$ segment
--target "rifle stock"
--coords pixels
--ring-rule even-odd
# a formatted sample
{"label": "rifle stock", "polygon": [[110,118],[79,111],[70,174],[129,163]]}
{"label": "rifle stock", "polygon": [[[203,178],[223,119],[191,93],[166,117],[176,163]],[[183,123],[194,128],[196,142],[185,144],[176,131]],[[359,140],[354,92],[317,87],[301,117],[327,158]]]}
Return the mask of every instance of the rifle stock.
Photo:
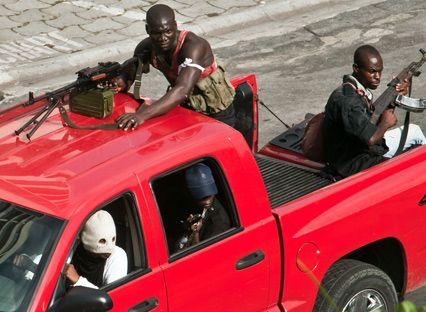
{"label": "rifle stock", "polygon": [[414,75],[415,77],[419,76],[421,72],[419,70],[420,68],[426,60],[426,51],[420,48],[420,52],[422,55],[421,59],[417,62],[412,62],[405,68],[393,79],[387,84],[387,88],[377,99],[373,104],[375,108],[374,112],[370,120],[372,123],[376,124],[384,110],[393,104],[398,94],[395,87],[398,83],[402,83],[406,79],[410,81]]}

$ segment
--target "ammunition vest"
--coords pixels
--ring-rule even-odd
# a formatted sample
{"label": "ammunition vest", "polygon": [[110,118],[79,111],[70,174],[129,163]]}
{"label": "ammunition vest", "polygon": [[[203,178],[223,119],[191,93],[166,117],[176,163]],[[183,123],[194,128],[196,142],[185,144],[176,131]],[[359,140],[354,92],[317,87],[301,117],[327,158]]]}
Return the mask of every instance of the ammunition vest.
{"label": "ammunition vest", "polygon": [[232,103],[235,95],[235,91],[229,80],[223,67],[219,65],[215,71],[205,78],[201,78],[196,84],[192,93],[189,97],[188,103],[184,105],[195,111],[208,115],[220,112],[228,108]]}

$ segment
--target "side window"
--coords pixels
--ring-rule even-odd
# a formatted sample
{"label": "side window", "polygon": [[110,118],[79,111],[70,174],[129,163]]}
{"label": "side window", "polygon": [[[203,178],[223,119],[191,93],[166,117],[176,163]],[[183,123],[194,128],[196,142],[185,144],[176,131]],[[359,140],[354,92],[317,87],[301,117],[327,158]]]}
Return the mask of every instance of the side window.
{"label": "side window", "polygon": [[114,220],[116,231],[116,245],[123,249],[126,253],[128,261],[128,273],[130,273],[137,270],[146,268],[145,250],[141,230],[141,224],[137,213],[134,199],[131,194],[125,194],[102,208],[110,213]]}
{"label": "side window", "polygon": [[86,220],[85,224],[81,225],[81,229],[69,256],[68,261],[63,270],[64,274],[58,282],[52,302],[54,302],[73,286],[82,286],[92,288],[114,287],[116,281],[118,286],[121,280],[133,272],[147,269],[144,244],[141,230],[141,225],[133,196],[129,193],[121,195],[93,212]]}
{"label": "side window", "polygon": [[151,184],[160,213],[167,244],[169,255],[174,255],[192,248],[208,245],[231,235],[239,226],[239,222],[232,196],[220,166],[213,159],[208,158],[189,164],[154,179]]}

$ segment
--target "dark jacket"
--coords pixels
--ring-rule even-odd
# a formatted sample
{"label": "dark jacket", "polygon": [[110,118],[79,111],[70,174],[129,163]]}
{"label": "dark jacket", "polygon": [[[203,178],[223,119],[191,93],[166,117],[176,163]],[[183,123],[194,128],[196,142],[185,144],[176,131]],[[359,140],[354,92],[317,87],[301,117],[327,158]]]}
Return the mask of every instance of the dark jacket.
{"label": "dark jacket", "polygon": [[374,109],[371,103],[361,90],[356,88],[356,83],[351,80],[351,76],[344,76],[342,85],[337,88],[330,96],[325,108],[324,132],[325,158],[330,167],[342,177],[346,177],[377,164],[387,160],[383,156],[388,150],[384,139],[374,145],[369,145],[368,141],[375,132],[378,127],[370,122],[370,118]]}

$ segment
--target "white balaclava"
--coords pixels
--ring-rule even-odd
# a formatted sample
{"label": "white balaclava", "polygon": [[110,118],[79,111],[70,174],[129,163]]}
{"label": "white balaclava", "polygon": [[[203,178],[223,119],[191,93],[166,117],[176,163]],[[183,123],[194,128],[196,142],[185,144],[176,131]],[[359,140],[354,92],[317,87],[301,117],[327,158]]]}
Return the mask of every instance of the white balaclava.
{"label": "white balaclava", "polygon": [[81,240],[85,249],[90,252],[99,254],[100,253],[111,253],[115,245],[116,239],[116,230],[113,218],[107,211],[103,210],[99,210],[88,219],[82,230],[81,235]]}

